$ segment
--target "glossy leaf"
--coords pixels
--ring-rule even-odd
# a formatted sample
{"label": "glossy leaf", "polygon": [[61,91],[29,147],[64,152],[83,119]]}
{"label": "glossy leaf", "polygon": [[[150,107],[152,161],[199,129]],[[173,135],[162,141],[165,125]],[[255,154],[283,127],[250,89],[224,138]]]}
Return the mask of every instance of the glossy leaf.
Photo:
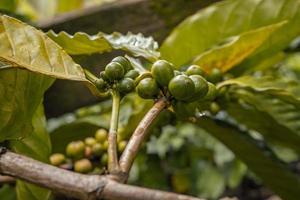
{"label": "glossy leaf", "polygon": [[284,20],[289,20],[289,23],[285,25],[275,32],[265,43],[262,47],[258,49],[255,53],[259,52],[260,54],[258,58],[267,53],[267,55],[277,52],[287,46],[291,40],[299,34],[300,28],[297,24],[299,24],[300,18],[300,0],[270,0],[266,1],[262,0],[226,0],[210,6],[201,10],[181,23],[170,35],[164,42],[161,48],[162,57],[173,63],[178,67],[181,65],[188,63],[195,57],[217,44],[224,41],[224,39],[264,26],[280,22]]}
{"label": "glossy leaf", "polygon": [[43,97],[44,93],[52,83],[53,79],[49,77],[39,74],[32,73],[28,71],[20,69],[12,69],[1,69],[0,72],[0,141],[12,139],[15,139],[29,135],[32,131],[32,123],[31,121],[34,114]]}
{"label": "glossy leaf", "polygon": [[221,71],[226,72],[249,56],[269,38],[273,32],[279,28],[287,22],[283,22],[281,23],[275,24],[264,27],[257,29],[252,30],[241,34],[241,35],[231,37],[228,42],[223,45],[218,46],[206,51],[198,56],[193,60],[193,63],[198,65],[204,68],[208,73],[214,68],[219,68]]}
{"label": "glossy leaf", "polygon": [[17,67],[57,78],[81,81],[87,81],[82,68],[72,60],[72,59],[63,49],[50,39],[47,35],[31,26],[24,23],[16,19],[6,16],[0,16],[0,38],[1,42],[0,49],[0,60],[7,65],[4,67]]}
{"label": "glossy leaf", "polygon": [[[27,137],[20,140],[15,140],[10,143],[11,148],[16,152],[33,158],[43,162],[48,163],[48,159],[50,155],[51,151],[51,145],[49,135],[46,131],[45,126],[46,128],[46,119],[45,119],[42,105],[40,105],[34,116],[32,121],[34,129],[32,133]],[[44,188],[18,180],[16,186],[17,198],[20,200],[48,200],[50,197],[50,191]]]}
{"label": "glossy leaf", "polygon": [[296,81],[288,79],[275,77],[273,76],[264,76],[260,77],[250,76],[242,76],[234,79],[230,79],[219,84],[218,87],[219,88],[232,85],[241,88],[249,88],[257,92],[269,94],[274,96],[286,102],[294,105],[300,108],[300,90],[299,83]]}
{"label": "glossy leaf", "polygon": [[[246,126],[246,128],[252,130],[256,131],[262,135],[265,141],[269,144],[274,144],[286,147],[292,149],[300,155],[300,149],[299,142],[300,144],[300,139],[299,135],[291,130],[286,126],[275,120],[276,119],[264,110],[259,110],[251,104],[247,104],[245,105],[231,102],[227,103],[225,108],[229,115],[233,118],[242,126]],[[299,120],[293,120],[295,124]],[[276,106],[275,109],[279,109]],[[272,107],[273,105],[268,106]]]}
{"label": "glossy leaf", "polygon": [[48,36],[61,46],[70,54],[74,55],[87,54],[98,53],[109,52],[120,49],[128,52],[136,56],[141,56],[153,61],[159,58],[160,54],[157,50],[158,49],[158,45],[152,37],[145,37],[141,34],[137,34],[127,33],[127,35],[123,35],[117,32],[110,34],[105,34],[101,32],[95,35],[89,35],[82,32],[78,32],[73,35],[69,35],[69,34],[65,32],[61,32],[57,34],[52,31],[48,31]]}
{"label": "glossy leaf", "polygon": [[253,93],[243,90],[245,91],[239,91],[237,95],[240,98],[247,103],[254,106],[257,110],[261,111],[266,112],[276,120],[281,125],[286,127],[292,131],[299,137],[300,135],[300,120],[299,122],[300,117],[299,108],[287,103],[275,98],[271,95],[267,95],[255,93]]}
{"label": "glossy leaf", "polygon": [[225,145],[242,161],[248,166],[250,170],[254,172],[262,181],[283,199],[297,200],[300,195],[300,181],[299,177],[291,172],[286,168],[267,154],[262,151],[247,135],[247,133],[240,130],[234,126],[222,120],[213,120],[207,117],[203,117],[197,121],[197,124],[219,140]]}

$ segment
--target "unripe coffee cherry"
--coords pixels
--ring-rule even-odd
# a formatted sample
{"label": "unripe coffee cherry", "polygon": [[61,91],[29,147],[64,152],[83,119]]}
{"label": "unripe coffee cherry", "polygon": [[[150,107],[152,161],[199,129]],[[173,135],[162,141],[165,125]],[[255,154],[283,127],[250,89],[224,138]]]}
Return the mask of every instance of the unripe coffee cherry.
{"label": "unripe coffee cherry", "polygon": [[108,79],[112,81],[122,79],[124,75],[125,71],[122,65],[116,62],[112,62],[108,64],[105,68],[105,74],[108,78]]}
{"label": "unripe coffee cherry", "polygon": [[204,76],[205,74],[205,72],[200,66],[196,65],[191,65],[186,71],[185,73],[190,76],[191,75],[197,75]]}
{"label": "unripe coffee cherry", "polygon": [[147,99],[151,99],[155,98],[159,95],[160,91],[156,82],[153,78],[146,78],[142,80],[141,80],[136,88],[138,95],[142,98]]}
{"label": "unripe coffee cherry", "polygon": [[108,157],[107,153],[104,153],[101,158],[101,163],[102,165],[106,165],[108,161]]}
{"label": "unripe coffee cherry", "polygon": [[217,94],[217,90],[214,84],[213,84],[209,82],[208,83],[208,91],[206,95],[204,96],[203,100],[210,101],[214,100],[216,98]]}
{"label": "unripe coffee cherry", "polygon": [[97,143],[92,146],[92,151],[95,156],[100,156],[103,152],[103,146],[99,143]]}
{"label": "unripe coffee cherry", "polygon": [[154,78],[159,85],[163,87],[168,86],[168,85],[170,81],[174,76],[174,73],[173,68],[174,68],[172,64],[164,60],[158,60],[153,64],[151,68],[151,72]]}
{"label": "unripe coffee cherry", "polygon": [[105,71],[101,71],[100,74],[100,78],[102,78],[105,82],[109,82],[110,80],[106,74]]}
{"label": "unripe coffee cherry", "polygon": [[123,140],[119,142],[118,143],[118,150],[119,152],[123,152],[125,150],[127,143],[128,142]]}
{"label": "unripe coffee cherry", "polygon": [[80,141],[74,141],[72,142],[67,145],[66,152],[67,156],[74,158],[82,158],[84,156],[85,150],[85,146],[84,142]]}
{"label": "unripe coffee cherry", "polygon": [[85,149],[85,157],[88,158],[92,157],[93,151],[92,153],[92,148],[90,146],[86,146]]}
{"label": "unripe coffee cherry", "polygon": [[120,93],[124,94],[129,93],[133,91],[135,87],[135,85],[134,81],[130,78],[123,78],[122,80],[117,83],[117,88]]}
{"label": "unripe coffee cherry", "polygon": [[107,150],[108,148],[108,141],[106,141],[108,140],[104,141],[102,146],[104,150]]}
{"label": "unripe coffee cherry", "polygon": [[50,156],[50,163],[55,166],[58,166],[62,164],[66,161],[66,159],[64,155],[59,153],[56,153]]}
{"label": "unripe coffee cherry", "polygon": [[188,77],[191,78],[195,86],[195,92],[193,96],[189,99],[187,100],[191,101],[194,101],[199,100],[205,96],[208,91],[208,84],[207,82],[202,76],[198,75],[192,75]]}
{"label": "unripe coffee cherry", "polygon": [[221,82],[220,81],[224,78],[222,77],[223,75],[220,69],[218,68],[213,68],[209,75],[208,76],[208,80],[213,83]]}
{"label": "unripe coffee cherry", "polygon": [[76,161],[74,165],[74,168],[75,172],[84,173],[86,173],[91,172],[93,167],[92,168],[92,163],[87,159],[83,159]]}
{"label": "unripe coffee cherry", "polygon": [[108,135],[107,130],[103,129],[98,129],[95,134],[95,138],[98,142],[102,143],[107,140],[107,133]]}
{"label": "unripe coffee cherry", "polygon": [[221,109],[219,105],[215,102],[212,102],[210,105],[210,110],[212,114],[216,115]]}
{"label": "unripe coffee cherry", "polygon": [[106,89],[106,85],[105,81],[101,78],[99,79],[97,79],[95,83],[96,87],[101,91],[104,91]]}
{"label": "unripe coffee cherry", "polygon": [[125,74],[126,79],[127,78],[130,78],[134,80],[139,76],[139,72],[136,70],[131,70],[129,71]]}
{"label": "unripe coffee cherry", "polygon": [[193,82],[188,76],[184,75],[179,75],[175,77],[170,81],[168,88],[173,97],[174,97],[178,100],[186,100],[190,98],[194,95],[195,90],[195,86]]}
{"label": "unripe coffee cherry", "polygon": [[122,56],[117,56],[119,57],[115,57],[112,61],[113,62],[119,63],[124,69],[126,73],[127,72],[133,68],[129,60],[126,58]]}
{"label": "unripe coffee cherry", "polygon": [[92,137],[88,137],[86,138],[85,139],[85,145],[90,146],[94,146],[92,145],[96,144],[96,139]]}

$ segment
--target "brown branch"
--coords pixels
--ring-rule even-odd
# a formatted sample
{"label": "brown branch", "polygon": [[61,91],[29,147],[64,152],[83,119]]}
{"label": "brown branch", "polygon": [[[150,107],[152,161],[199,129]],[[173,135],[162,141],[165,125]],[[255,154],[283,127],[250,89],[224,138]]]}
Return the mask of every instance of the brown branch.
{"label": "brown branch", "polygon": [[1,176],[0,174],[0,185],[3,184],[14,184],[16,182],[15,178],[14,178],[10,176]]}
{"label": "brown branch", "polygon": [[201,200],[198,198],[166,192],[122,184],[112,180],[109,176],[87,175],[83,175],[62,169],[37,161],[27,157],[10,152],[7,152],[0,155],[0,173],[14,177],[49,189],[55,192],[71,197],[75,197],[76,199],[91,200],[101,199],[116,200],[194,200]]}
{"label": "brown branch", "polygon": [[121,169],[124,173],[128,174],[136,156],[140,147],[146,136],[150,126],[152,123],[163,109],[167,106],[167,100],[164,98],[162,98],[157,101],[144,117],[140,122],[138,126],[135,130],[128,143],[124,151],[121,156],[120,161],[119,161]]}

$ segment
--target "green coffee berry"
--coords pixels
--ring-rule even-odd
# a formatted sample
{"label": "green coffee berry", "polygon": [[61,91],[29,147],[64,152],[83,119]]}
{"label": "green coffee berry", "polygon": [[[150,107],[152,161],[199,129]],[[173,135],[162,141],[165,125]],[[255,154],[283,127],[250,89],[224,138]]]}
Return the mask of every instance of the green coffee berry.
{"label": "green coffee berry", "polygon": [[112,61],[113,62],[119,63],[124,68],[125,72],[127,72],[131,70],[133,68],[129,60],[126,58],[122,56],[117,56],[119,57],[115,57]]}
{"label": "green coffee berry", "polygon": [[173,68],[174,68],[172,64],[164,60],[158,60],[153,64],[151,68],[151,72],[154,78],[159,85],[163,87],[168,85],[170,81],[174,76],[174,73]]}
{"label": "green coffee berry", "polygon": [[156,82],[153,78],[146,78],[142,80],[141,80],[137,86],[136,89],[139,96],[145,99],[151,99],[155,98],[159,95],[160,91]]}
{"label": "green coffee berry", "polygon": [[108,136],[107,130],[103,129],[98,129],[95,134],[95,138],[98,142],[102,143],[107,140],[107,134]]}
{"label": "green coffee berry", "polygon": [[124,94],[129,93],[133,91],[135,87],[135,85],[134,81],[130,78],[124,78],[117,83],[117,88],[120,93]]}
{"label": "green coffee berry", "polygon": [[103,146],[99,143],[97,143],[92,146],[92,151],[95,156],[100,156],[103,152]]}
{"label": "green coffee berry", "polygon": [[67,156],[74,158],[80,158],[84,156],[85,150],[85,146],[84,142],[80,141],[74,141],[70,143],[69,143],[66,148],[66,152]]}
{"label": "green coffee berry", "polygon": [[189,67],[188,68],[185,73],[190,76],[191,75],[197,75],[204,76],[205,74],[205,72],[200,66],[196,65],[192,65]]}
{"label": "green coffee berry", "polygon": [[190,98],[194,95],[195,90],[195,86],[193,82],[188,76],[183,75],[179,75],[175,77],[170,81],[168,88],[172,96],[176,98],[178,100],[186,100]]}
{"label": "green coffee berry", "polygon": [[62,164],[66,161],[66,159],[64,155],[60,153],[56,153],[50,156],[50,163],[55,166],[58,166]]}
{"label": "green coffee berry", "polygon": [[139,72],[136,70],[131,70],[129,71],[125,74],[126,79],[127,78],[130,78],[134,80],[139,76]]}
{"label": "green coffee berry", "polygon": [[74,165],[74,171],[77,172],[82,173],[86,173],[91,172],[93,167],[92,168],[92,163],[87,159],[83,159],[76,161]]}
{"label": "green coffee berry", "polygon": [[124,75],[125,71],[122,65],[116,62],[112,62],[108,64],[105,68],[105,74],[108,78],[108,79],[112,81],[122,79]]}
{"label": "green coffee berry", "polygon": [[123,152],[125,150],[127,143],[128,142],[123,140],[119,142],[118,143],[118,150],[119,152]]}
{"label": "green coffee berry", "polygon": [[86,138],[85,139],[85,144],[88,146],[94,146],[92,145],[96,144],[96,139],[92,137],[88,137]]}

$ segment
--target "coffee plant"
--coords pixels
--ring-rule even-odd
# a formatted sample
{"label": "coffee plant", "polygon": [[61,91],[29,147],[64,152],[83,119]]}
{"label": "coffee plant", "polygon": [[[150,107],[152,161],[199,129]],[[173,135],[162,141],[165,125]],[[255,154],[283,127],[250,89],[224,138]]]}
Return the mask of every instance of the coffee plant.
{"label": "coffee plant", "polygon": [[[51,31],[45,33],[15,18],[4,15],[0,15],[0,140],[1,144],[0,169],[3,179],[0,194],[1,199],[38,200],[58,199],[62,196],[83,199],[183,199],[190,200],[202,198],[217,199],[231,189],[238,187],[245,177],[249,177],[264,185],[284,200],[298,200],[300,196],[299,160],[300,148],[300,59],[299,46],[300,0],[225,0],[198,11],[178,25],[160,46],[152,37],[146,37],[141,34],[99,33],[92,36],[80,31],[72,35],[65,32],[56,33]],[[43,99],[45,92],[57,78],[81,83],[100,100],[94,105],[83,107],[59,117],[46,120],[43,107]],[[115,52],[119,54],[103,67],[101,72],[97,74],[75,62],[73,56]],[[159,190],[166,190],[174,192],[163,192]],[[146,188],[131,186],[138,185]]]}

